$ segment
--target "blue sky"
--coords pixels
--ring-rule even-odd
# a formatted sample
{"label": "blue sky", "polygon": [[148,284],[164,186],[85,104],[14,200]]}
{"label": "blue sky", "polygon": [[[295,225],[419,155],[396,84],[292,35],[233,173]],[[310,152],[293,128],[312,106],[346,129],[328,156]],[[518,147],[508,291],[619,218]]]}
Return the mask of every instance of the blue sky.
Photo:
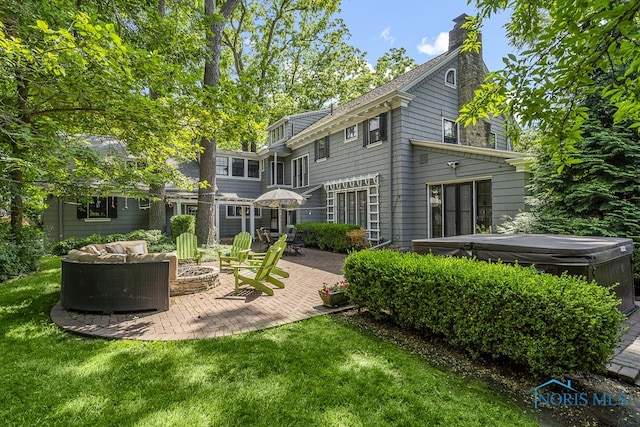
{"label": "blue sky", "polygon": [[[342,11],[338,16],[343,19],[351,33],[351,38],[348,42],[355,47],[367,52],[367,60],[372,64],[390,48],[405,48],[408,55],[420,64],[447,50],[448,32],[454,27],[453,19],[464,13],[474,16],[475,8],[471,5],[467,5],[467,0],[447,0],[439,2],[431,0],[397,0],[393,1],[371,0],[342,0],[341,7]],[[502,13],[485,22],[482,33],[483,41],[483,56],[488,69],[492,71],[502,68],[503,63],[501,58],[516,51],[508,45],[503,25],[508,21],[508,14]]]}

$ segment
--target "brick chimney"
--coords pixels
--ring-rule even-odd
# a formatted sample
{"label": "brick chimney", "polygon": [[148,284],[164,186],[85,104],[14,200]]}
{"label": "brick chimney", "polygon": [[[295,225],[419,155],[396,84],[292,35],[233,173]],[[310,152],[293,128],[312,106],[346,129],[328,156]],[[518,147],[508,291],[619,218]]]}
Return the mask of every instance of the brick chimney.
{"label": "brick chimney", "polygon": [[[458,107],[460,108],[473,99],[474,91],[479,88],[485,77],[485,71],[481,47],[479,52],[471,51],[460,52],[458,56],[457,82],[458,94]],[[489,142],[491,130],[490,122],[484,120],[479,120],[475,126],[464,126],[460,123],[460,144],[481,147],[489,147]],[[467,30],[461,27],[465,22],[468,15],[463,14],[452,20],[456,23],[454,27],[449,33],[449,51],[453,50],[461,46],[467,37]],[[479,41],[482,41],[481,34],[479,34]]]}

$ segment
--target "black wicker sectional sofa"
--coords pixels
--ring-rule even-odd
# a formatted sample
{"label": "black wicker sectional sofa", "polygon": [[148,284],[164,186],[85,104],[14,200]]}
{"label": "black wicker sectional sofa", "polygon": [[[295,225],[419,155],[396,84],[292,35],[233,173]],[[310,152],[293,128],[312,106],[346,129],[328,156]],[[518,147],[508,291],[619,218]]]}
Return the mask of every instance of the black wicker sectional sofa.
{"label": "black wicker sectional sofa", "polygon": [[169,310],[169,299],[170,279],[175,280],[177,267],[177,255],[173,253],[147,253],[146,241],[131,241],[129,242],[118,242],[102,245],[90,245],[79,250],[72,250],[62,261],[61,305],[64,309],[89,312],[98,312],[108,314],[120,312],[131,312],[151,310],[164,311]]}

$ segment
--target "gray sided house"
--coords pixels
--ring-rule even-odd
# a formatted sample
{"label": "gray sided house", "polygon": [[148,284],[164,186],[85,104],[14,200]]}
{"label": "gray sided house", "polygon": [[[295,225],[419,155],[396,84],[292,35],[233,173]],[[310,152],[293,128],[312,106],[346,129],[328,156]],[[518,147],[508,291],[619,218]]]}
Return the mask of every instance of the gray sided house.
{"label": "gray sided house", "polygon": [[[529,175],[526,169],[530,159],[522,153],[513,152],[504,134],[504,120],[500,117],[479,121],[476,126],[466,128],[456,123],[461,106],[469,101],[487,73],[481,53],[460,52],[466,32],[461,28],[465,15],[454,19],[455,25],[449,36],[449,50],[412,70],[358,98],[339,107],[283,117],[268,127],[269,145],[257,152],[219,150],[217,154],[217,211],[216,222],[221,237],[232,236],[243,229],[253,233],[258,226],[283,231],[284,226],[306,222],[352,223],[361,225],[373,243],[389,241],[398,246],[409,248],[413,239],[493,232],[504,215],[514,215],[523,209]],[[134,209],[142,219],[134,219],[131,210],[121,210],[125,199],[117,198],[118,218],[100,221],[78,218],[75,206],[53,204],[44,217],[44,225],[64,224],[61,236],[86,235],[96,232],[124,232],[146,227],[145,213],[134,201]],[[307,198],[305,205],[295,209],[283,210],[253,207],[252,201],[262,193],[277,187],[292,189]],[[167,188],[168,215],[194,213],[197,206],[197,193],[181,192]],[[182,172],[197,180],[197,164],[180,165]]]}
{"label": "gray sided house", "polygon": [[301,119],[296,116],[279,121],[268,128],[271,137],[269,149],[278,152],[269,154],[270,164],[277,157],[284,170],[284,183],[309,198],[307,202],[290,221],[318,221],[361,224],[372,243],[391,240],[394,245],[409,247],[412,239],[437,237],[494,231],[504,215],[514,215],[524,207],[525,186],[529,178],[526,168],[528,160],[524,154],[513,152],[504,134],[504,120],[500,117],[478,122],[476,126],[465,128],[456,123],[460,108],[471,99],[487,72],[481,53],[460,52],[465,35],[463,15],[455,19],[456,24],[449,37],[450,44],[447,52],[356,99],[331,111],[314,123],[298,131]]}

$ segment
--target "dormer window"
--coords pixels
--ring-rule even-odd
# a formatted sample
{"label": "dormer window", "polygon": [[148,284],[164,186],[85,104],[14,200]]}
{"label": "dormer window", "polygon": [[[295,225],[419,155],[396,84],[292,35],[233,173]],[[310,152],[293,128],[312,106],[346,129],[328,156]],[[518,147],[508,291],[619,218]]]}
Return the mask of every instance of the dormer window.
{"label": "dormer window", "polygon": [[455,69],[448,69],[445,75],[445,83],[447,86],[454,87],[454,88],[457,86],[456,71]]}
{"label": "dormer window", "polygon": [[284,123],[276,128],[270,131],[270,142],[271,144],[275,143],[284,138]]}

